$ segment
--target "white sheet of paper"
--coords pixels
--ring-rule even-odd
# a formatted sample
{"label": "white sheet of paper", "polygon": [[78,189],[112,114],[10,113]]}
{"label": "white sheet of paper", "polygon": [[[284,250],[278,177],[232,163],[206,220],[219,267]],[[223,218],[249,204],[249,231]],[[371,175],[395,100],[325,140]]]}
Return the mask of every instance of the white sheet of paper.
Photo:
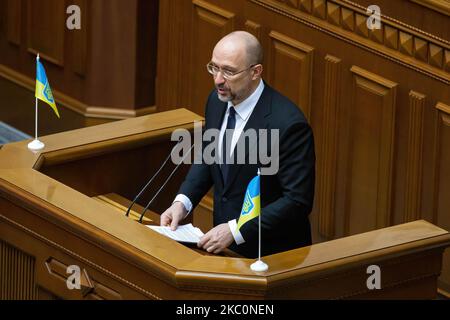
{"label": "white sheet of paper", "polygon": [[169,227],[161,226],[154,226],[148,225],[148,227],[157,232],[174,240],[179,242],[192,243],[199,243],[200,237],[204,235],[202,231],[199,228],[195,227],[191,224],[183,225],[178,226],[177,230],[173,231]]}

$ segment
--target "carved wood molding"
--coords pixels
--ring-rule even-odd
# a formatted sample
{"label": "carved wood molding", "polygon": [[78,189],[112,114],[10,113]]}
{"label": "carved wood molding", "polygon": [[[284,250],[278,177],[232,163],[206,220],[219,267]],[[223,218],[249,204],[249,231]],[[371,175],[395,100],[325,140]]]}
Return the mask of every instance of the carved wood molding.
{"label": "carved wood molding", "polygon": [[[50,17],[50,12],[43,11],[38,2],[28,0],[27,3],[27,44],[26,42],[28,52],[34,55],[40,54],[41,58],[61,67],[65,67],[65,62],[64,51],[66,39],[65,38],[65,5],[63,1],[50,2],[55,13]],[[42,30],[46,30],[47,34],[43,33]],[[40,29],[36,33],[36,28]],[[41,21],[47,21],[44,23]]]}
{"label": "carved wood molding", "polygon": [[322,156],[320,165],[322,172],[320,176],[320,185],[318,198],[319,200],[319,232],[328,239],[334,238],[335,216],[335,197],[337,150],[337,144],[339,132],[337,122],[339,111],[339,100],[340,68],[341,60],[328,54],[325,58],[325,85],[324,89],[323,128],[324,128],[323,139],[321,146],[321,152]]}
{"label": "carved wood molding", "polygon": [[448,0],[409,0],[416,3],[434,10],[439,12],[448,16],[450,16],[450,1]]}
{"label": "carved wood molding", "polygon": [[436,124],[434,154],[434,186],[433,209],[433,223],[437,224],[438,219],[439,201],[439,187],[441,176],[441,171],[443,163],[441,163],[442,145],[441,146],[442,139],[442,135],[443,131],[446,127],[450,129],[450,106],[445,104],[439,101],[436,106]]}
{"label": "carved wood molding", "polygon": [[[88,118],[115,119],[125,119],[137,117],[157,112],[157,106],[150,106],[134,110],[126,109],[112,108],[100,106],[92,106],[71,97],[57,90],[52,90],[57,104],[59,107],[61,105],[71,110]],[[4,65],[0,64],[0,76],[33,92],[35,89],[35,80],[12,69]]]}
{"label": "carved wood molding", "polygon": [[8,0],[7,3],[6,27],[7,31],[6,32],[8,41],[12,44],[19,46],[21,45],[21,27],[22,17],[21,19],[22,11],[22,1]]}
{"label": "carved wood molding", "polygon": [[84,257],[61,245],[34,231],[19,223],[8,218],[0,213],[0,219],[8,223],[16,228],[49,245],[82,262],[97,270],[130,287],[136,290],[145,295],[157,300],[161,300],[163,299],[153,293],[148,291],[116,274]]}
{"label": "carved wood molding", "polygon": [[[434,272],[427,270],[423,273],[415,276],[410,276],[398,281],[385,281],[383,284],[383,289],[399,287],[399,286],[421,279],[425,279],[430,277],[437,278],[441,274],[437,271]],[[361,270],[350,269],[334,275],[325,275],[320,279],[325,283],[330,283],[335,280],[344,281],[353,277],[356,275],[361,274]],[[380,262],[375,262],[384,269],[398,266],[404,264],[412,264],[417,263],[417,256],[409,256],[405,257],[404,256],[393,260]],[[331,297],[333,299],[346,299],[368,293],[372,290],[365,288],[364,289],[347,292],[340,295]],[[272,293],[289,290],[299,286],[299,283],[291,283],[285,286],[279,287],[269,290]],[[313,282],[309,279],[301,280],[301,287],[306,288]],[[435,251],[430,253],[421,253],[421,258],[429,257],[431,259],[436,256]],[[367,265],[376,263],[373,261]],[[316,280],[313,285],[317,285]]]}
{"label": "carved wood molding", "polygon": [[[217,21],[219,24],[217,25],[222,25],[222,20],[228,21],[234,18],[235,14],[219,7],[211,4],[206,1],[202,0],[193,0],[192,3],[196,6],[201,8],[205,10],[204,12],[200,12],[199,14],[203,15],[203,13],[207,12],[207,14],[203,16],[207,19],[211,19],[213,23]],[[210,13],[217,15],[217,16],[210,15],[212,14]],[[219,19],[215,18],[219,17]]]}
{"label": "carved wood molding", "polygon": [[231,32],[235,29],[235,14],[219,7],[202,0],[193,0],[192,2],[196,11],[196,16],[201,19],[213,25],[223,28],[225,32],[224,35]]}
{"label": "carved wood molding", "polygon": [[[442,39],[434,35],[415,27],[396,19],[381,13],[381,17],[385,20],[392,22],[399,25],[400,27],[404,27],[406,29],[403,31],[408,31],[408,29],[412,32],[416,32],[428,37],[435,39],[435,40],[443,42],[449,45],[450,43],[448,40]],[[361,12],[366,12],[367,8],[361,5],[350,0],[331,0],[336,2],[338,1],[349,5],[353,7],[358,8],[362,10]],[[435,0],[418,0],[417,1],[418,2],[422,2],[422,3],[430,1],[430,2]],[[411,0],[409,1],[415,1],[417,0]],[[436,1],[440,1],[442,0],[438,0]],[[449,0],[445,0],[443,1],[447,1]]]}
{"label": "carved wood molding", "polygon": [[[183,60],[189,69],[188,78],[205,83],[211,83],[211,78],[209,74],[203,71],[199,75],[199,70],[204,70],[205,66],[210,60],[210,53],[214,48],[216,41],[235,30],[238,22],[237,15],[233,12],[224,9],[217,5],[212,4],[204,0],[192,0],[192,15],[190,19],[191,26],[185,25],[185,29],[190,29],[190,34],[188,38],[185,30],[179,30],[179,34],[183,37],[182,42],[185,45],[179,49],[183,51],[190,47],[189,53],[184,54],[174,54]],[[179,83],[181,89],[185,88],[188,90],[184,95],[186,98],[187,104],[191,106],[191,110],[201,114],[203,113],[204,98],[209,94],[209,90],[201,89],[197,88],[192,81],[185,81],[186,74],[181,73],[180,76],[184,80]],[[199,52],[194,48],[203,48]],[[182,70],[187,67],[180,64]],[[183,11],[180,16],[187,15]],[[190,38],[190,43],[185,40]],[[174,6],[181,6],[177,4]]]}
{"label": "carved wood molding", "polygon": [[405,202],[404,217],[404,222],[414,221],[420,219],[421,203],[422,175],[422,158],[423,142],[424,120],[425,101],[426,97],[422,94],[417,92],[411,91],[409,94],[409,122],[408,145],[406,168]]}
{"label": "carved wood molding", "polygon": [[[209,286],[206,284],[192,285],[194,284],[185,284],[180,280],[179,287],[185,290],[199,291],[218,292],[232,295],[251,296],[261,296],[266,292],[263,290],[255,290],[239,288],[235,288],[216,286]],[[194,276],[193,274],[181,271],[176,273],[179,279],[183,279],[183,277],[190,277]]]}
{"label": "carved wood molding", "polygon": [[382,15],[381,29],[372,31],[368,29],[366,23],[368,16],[364,7],[347,0],[302,0],[294,1],[272,0],[249,0],[254,3],[306,25],[369,51],[445,83],[450,85],[450,42],[391,18]]}
{"label": "carved wood molding", "polygon": [[245,23],[245,30],[252,34],[259,40],[261,41],[261,25],[251,20],[247,20]]}
{"label": "carved wood molding", "polygon": [[8,243],[0,240],[0,300],[38,300],[38,295],[35,277],[35,258],[12,246]]}
{"label": "carved wood molding", "polygon": [[[289,78],[285,78],[289,72],[296,72],[298,78],[298,82],[295,86],[298,91],[293,92],[282,92],[298,104],[309,121],[311,121],[311,102],[314,48],[306,44],[296,40],[276,31],[271,30],[269,34],[270,43],[269,56],[270,63],[268,63],[267,73],[269,81],[274,87],[278,87],[283,91],[283,83]],[[295,65],[296,70],[287,70],[283,73],[275,72],[281,68],[278,64],[282,60],[288,60]]]}
{"label": "carved wood molding", "polygon": [[[122,300],[123,298],[120,293],[109,287],[101,283],[96,279],[92,277],[87,269],[83,268],[80,274],[80,293],[82,298],[88,298],[100,300]],[[61,281],[66,285],[70,273],[67,273],[69,265],[53,257],[48,257],[44,263],[47,271],[50,276]]]}
{"label": "carved wood molding", "polygon": [[70,44],[71,48],[70,50],[71,60],[73,63],[73,68],[74,72],[81,76],[85,76],[87,68],[88,42],[88,29],[90,28],[88,18],[91,10],[88,4],[87,0],[73,0],[71,4],[77,5],[80,7],[82,14],[83,27],[79,30],[69,32],[68,39],[71,43]]}
{"label": "carved wood molding", "polygon": [[[349,160],[346,179],[349,190],[353,190],[353,184],[355,184],[354,192],[359,192],[358,185],[372,184],[376,187],[371,191],[374,208],[375,228],[383,228],[391,225],[392,213],[392,187],[395,127],[396,102],[397,90],[398,84],[354,65],[350,70],[353,75],[353,94],[350,113],[353,117],[361,113],[361,106],[358,104],[357,97],[363,94],[368,95],[375,95],[379,97],[378,104],[370,106],[379,110],[379,117],[377,125],[379,132],[379,141],[374,143],[373,148],[378,148],[377,155],[378,158],[372,164],[377,167],[376,173],[372,176],[377,181],[366,181],[367,177],[358,175],[358,170],[353,167],[355,164],[355,147],[361,148],[363,145],[360,139],[357,145],[357,139],[350,141]],[[346,216],[345,221],[346,234],[349,234],[350,228],[350,216],[352,215],[353,201],[361,201],[356,195],[352,195],[351,192],[347,192],[345,208]],[[360,134],[354,129],[359,125],[355,117],[350,125],[349,137]],[[371,171],[369,167],[359,167],[360,172],[362,170]],[[366,196],[370,197],[366,189]]]}

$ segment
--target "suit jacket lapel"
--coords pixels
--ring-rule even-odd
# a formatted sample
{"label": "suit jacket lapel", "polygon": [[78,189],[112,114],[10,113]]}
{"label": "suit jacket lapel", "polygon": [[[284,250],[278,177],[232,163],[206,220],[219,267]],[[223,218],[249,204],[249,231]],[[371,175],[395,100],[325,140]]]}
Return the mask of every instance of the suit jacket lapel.
{"label": "suit jacket lapel", "polygon": [[212,118],[207,120],[209,120],[208,126],[208,129],[213,128],[220,130],[221,128],[224,116],[227,109],[227,104],[228,103],[219,101],[219,103],[216,103],[210,108],[214,111],[211,111],[213,116]]}
{"label": "suit jacket lapel", "polygon": [[[266,128],[266,121],[265,117],[269,115],[271,111],[271,89],[266,83],[262,94],[249,118],[238,141],[239,144],[241,140],[245,131],[251,128],[256,130]],[[223,193],[226,193],[236,178],[242,166],[240,165],[232,165],[229,170],[228,175],[227,182],[223,189]],[[245,153],[246,151],[245,157],[246,159],[251,147],[252,149],[257,146],[250,146],[250,148],[246,148]]]}

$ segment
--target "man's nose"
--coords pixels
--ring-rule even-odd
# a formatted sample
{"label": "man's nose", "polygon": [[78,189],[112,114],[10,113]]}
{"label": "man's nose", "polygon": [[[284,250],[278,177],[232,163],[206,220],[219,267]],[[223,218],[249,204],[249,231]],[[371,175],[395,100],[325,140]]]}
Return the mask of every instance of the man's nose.
{"label": "man's nose", "polygon": [[224,83],[225,83],[226,80],[224,78],[221,71],[219,71],[214,78],[214,80],[216,85],[220,85]]}

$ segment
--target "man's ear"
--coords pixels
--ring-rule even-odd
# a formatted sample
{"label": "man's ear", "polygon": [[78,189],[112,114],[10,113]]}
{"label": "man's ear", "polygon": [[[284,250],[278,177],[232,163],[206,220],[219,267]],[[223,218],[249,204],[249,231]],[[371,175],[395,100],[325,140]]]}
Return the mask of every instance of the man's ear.
{"label": "man's ear", "polygon": [[252,80],[257,80],[257,79],[262,77],[263,67],[261,64],[256,65],[253,69],[253,75]]}

